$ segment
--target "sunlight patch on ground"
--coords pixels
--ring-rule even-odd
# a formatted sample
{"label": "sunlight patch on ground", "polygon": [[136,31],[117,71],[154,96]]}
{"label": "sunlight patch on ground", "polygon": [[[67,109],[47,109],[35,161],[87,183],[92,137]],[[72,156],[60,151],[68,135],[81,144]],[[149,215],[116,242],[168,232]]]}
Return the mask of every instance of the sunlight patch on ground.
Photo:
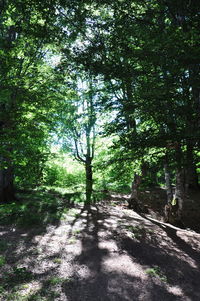
{"label": "sunlight patch on ground", "polygon": [[174,287],[169,287],[167,288],[168,292],[169,292],[176,296],[180,296],[180,297],[184,295],[183,291],[182,290],[179,286],[172,286]]}
{"label": "sunlight patch on ground", "polygon": [[116,229],[118,225],[118,223],[116,219],[108,218],[110,219],[106,219],[104,222],[104,226],[108,227],[109,228]]}
{"label": "sunlight patch on ground", "polygon": [[23,296],[30,296],[38,292],[42,287],[42,283],[38,281],[32,281],[22,286],[22,290],[20,290],[20,295]]}
{"label": "sunlight patch on ground", "polygon": [[10,233],[10,231],[2,231],[1,227],[2,228],[1,226],[0,229],[0,236],[3,236]]}
{"label": "sunlight patch on ground", "polygon": [[115,242],[115,241],[110,240],[108,241],[109,240],[100,242],[99,243],[98,245],[99,249],[108,249],[109,252],[118,252],[119,250],[116,243]]}
{"label": "sunlight patch on ground", "polygon": [[116,254],[116,255],[109,258],[109,257],[105,259],[103,263],[104,269],[108,272],[115,271],[120,274],[121,273],[126,273],[127,275],[140,278],[142,280],[147,280],[148,277],[144,272],[143,268],[138,264],[132,261],[132,260],[128,255],[124,254],[125,255],[120,255]]}
{"label": "sunlight patch on ground", "polygon": [[87,279],[91,277],[92,276],[92,272],[91,271],[87,265],[81,264],[83,265],[79,265],[75,266],[77,272],[76,273],[77,277],[81,279]]}
{"label": "sunlight patch on ground", "polygon": [[124,194],[111,194],[111,197],[114,198],[120,198],[129,199],[130,197],[130,195]]}
{"label": "sunlight patch on ground", "polygon": [[25,246],[24,241],[19,241],[17,248],[15,252],[16,255],[18,255],[22,254],[23,250],[24,252]]}
{"label": "sunlight patch on ground", "polygon": [[68,277],[72,275],[73,275],[74,271],[74,265],[73,265],[68,261],[65,260],[60,266],[59,269],[59,275],[64,278]]}

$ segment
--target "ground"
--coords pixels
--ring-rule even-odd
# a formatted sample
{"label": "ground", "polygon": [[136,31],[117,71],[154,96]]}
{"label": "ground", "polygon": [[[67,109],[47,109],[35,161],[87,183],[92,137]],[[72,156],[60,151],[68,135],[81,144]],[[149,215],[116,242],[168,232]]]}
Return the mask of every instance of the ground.
{"label": "ground", "polygon": [[1,282],[0,286],[1,294],[0,301],[29,301],[33,300],[44,301],[50,300],[71,301],[118,301],[122,300],[129,301],[137,300],[148,301],[183,300],[200,301],[200,234],[194,231],[178,228],[155,219],[149,214],[142,216],[127,208],[125,198],[121,201],[119,196],[113,195],[111,199],[104,201],[93,206],[90,211],[84,209],[83,205],[75,205],[65,212],[58,222],[53,224],[49,223],[44,226],[34,226],[27,229],[19,226],[0,225],[0,248]]}

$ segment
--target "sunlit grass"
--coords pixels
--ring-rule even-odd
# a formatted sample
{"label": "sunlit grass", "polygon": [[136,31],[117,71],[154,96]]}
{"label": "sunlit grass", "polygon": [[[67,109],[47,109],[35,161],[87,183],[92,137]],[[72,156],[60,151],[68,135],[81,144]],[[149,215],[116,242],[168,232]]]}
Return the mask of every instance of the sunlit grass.
{"label": "sunlit grass", "polygon": [[[75,202],[80,200],[81,194],[76,193],[66,194],[61,194],[54,190],[50,191],[44,191],[40,190],[36,190],[25,193],[18,193],[17,195],[18,201],[12,203],[0,205],[0,224],[10,224],[22,227],[29,227],[50,224],[59,223],[61,219],[64,219],[69,210],[70,206],[71,208]],[[5,247],[0,245],[0,250]],[[75,214],[78,212],[74,210]]]}
{"label": "sunlit grass", "polygon": [[6,262],[6,260],[4,256],[0,255],[0,267],[2,267]]}
{"label": "sunlit grass", "polygon": [[166,282],[167,282],[167,278],[161,270],[159,266],[154,266],[145,270],[146,274],[148,274],[150,276],[159,278],[161,281]]}
{"label": "sunlit grass", "polygon": [[61,264],[62,262],[61,258],[56,258],[52,260],[54,261],[53,262],[57,264]]}

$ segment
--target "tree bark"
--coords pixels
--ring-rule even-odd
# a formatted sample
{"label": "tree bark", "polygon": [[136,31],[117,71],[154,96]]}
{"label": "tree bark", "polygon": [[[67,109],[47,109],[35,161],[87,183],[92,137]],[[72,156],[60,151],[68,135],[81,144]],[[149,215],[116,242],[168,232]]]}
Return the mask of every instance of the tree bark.
{"label": "tree bark", "polygon": [[166,157],[166,160],[164,164],[165,181],[165,182],[167,197],[167,204],[170,204],[172,200],[173,196],[171,181],[171,178],[169,170],[168,161]]}
{"label": "tree bark", "polygon": [[165,222],[175,223],[176,224],[177,222],[182,224],[181,220],[183,205],[185,195],[184,182],[184,170],[182,166],[182,152],[181,147],[178,143],[175,150],[176,154],[176,181],[175,192],[173,196],[172,191],[170,180],[170,176],[169,174],[167,161],[165,161],[165,177],[167,193],[167,204],[165,205],[164,212]]}
{"label": "tree bark", "polygon": [[92,161],[90,157],[86,157],[85,167],[86,173],[86,204],[90,204],[91,202],[92,193],[93,187],[93,178],[92,165]]}
{"label": "tree bark", "polygon": [[7,167],[9,168],[1,169],[0,172],[0,201],[3,203],[7,203],[12,201],[15,200],[15,194],[13,180],[14,182],[13,168],[11,167]]}
{"label": "tree bark", "polygon": [[173,199],[174,203],[175,204],[171,204],[174,206],[173,210],[176,217],[179,221],[181,218],[182,212],[184,199],[185,195],[184,184],[184,174],[181,162],[182,162],[182,153],[181,146],[179,145],[176,150],[176,161],[177,165],[176,172],[176,181],[175,194]]}
{"label": "tree bark", "polygon": [[130,209],[134,209],[132,210],[138,211],[139,207],[140,209],[139,202],[139,187],[141,183],[141,179],[142,180],[140,175],[136,174],[135,173],[134,178],[132,184],[131,195],[129,200],[128,201],[128,208]]}
{"label": "tree bark", "polygon": [[193,149],[193,145],[192,147],[191,143],[188,143],[187,146],[186,163],[185,183],[185,192],[188,193],[189,189],[195,189],[195,190],[199,189],[198,178],[198,176],[194,160]]}
{"label": "tree bark", "polygon": [[165,182],[167,197],[167,202],[164,207],[164,218],[165,222],[169,222],[171,218],[172,201],[173,197],[173,193],[172,189],[171,180],[169,169],[168,159],[167,154],[165,158],[164,168],[165,178]]}
{"label": "tree bark", "polygon": [[184,198],[184,194],[185,196],[184,189],[184,178],[183,171],[182,169],[178,167],[176,171],[176,185],[174,199],[175,202],[173,206],[175,206],[174,207],[173,211],[176,216],[180,221],[182,213]]}
{"label": "tree bark", "polygon": [[135,174],[134,177],[132,184],[132,189],[131,195],[128,201],[128,208],[131,209],[132,209],[137,212],[143,212],[142,207],[140,203],[139,196],[139,189],[142,182],[143,177],[146,175],[146,167],[145,163],[143,163],[141,169],[141,175]]}
{"label": "tree bark", "polygon": [[[193,150],[196,143],[200,143],[199,131],[200,125],[200,89],[199,85],[200,73],[200,66],[196,64],[191,64],[189,70],[189,81],[191,92],[189,93],[191,93],[190,97],[191,97],[190,103],[191,109],[191,113],[188,117],[188,122],[187,127],[189,128],[190,132],[190,136],[187,142],[186,159],[186,169],[185,186],[186,192],[187,194],[189,189],[198,189],[199,187],[198,180],[198,176],[195,163]],[[191,120],[191,115],[193,112],[193,117]]]}

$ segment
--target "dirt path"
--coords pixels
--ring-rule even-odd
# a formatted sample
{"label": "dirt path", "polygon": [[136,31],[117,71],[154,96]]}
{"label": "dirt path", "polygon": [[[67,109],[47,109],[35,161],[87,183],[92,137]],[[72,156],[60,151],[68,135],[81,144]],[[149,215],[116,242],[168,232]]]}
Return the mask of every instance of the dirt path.
{"label": "dirt path", "polygon": [[[50,226],[45,229],[34,229],[28,232],[17,229],[0,228],[1,252],[6,258],[6,263],[1,269],[1,281],[0,288],[3,301],[28,300],[96,301],[123,300],[129,301],[138,300],[146,301],[183,300],[200,301],[200,234],[183,230],[163,224],[149,218],[144,218],[132,211],[124,209],[119,205],[112,207],[105,203],[93,208],[91,212],[85,211],[81,208],[71,209],[58,226]],[[2,246],[7,244],[7,248],[3,250]]]}

